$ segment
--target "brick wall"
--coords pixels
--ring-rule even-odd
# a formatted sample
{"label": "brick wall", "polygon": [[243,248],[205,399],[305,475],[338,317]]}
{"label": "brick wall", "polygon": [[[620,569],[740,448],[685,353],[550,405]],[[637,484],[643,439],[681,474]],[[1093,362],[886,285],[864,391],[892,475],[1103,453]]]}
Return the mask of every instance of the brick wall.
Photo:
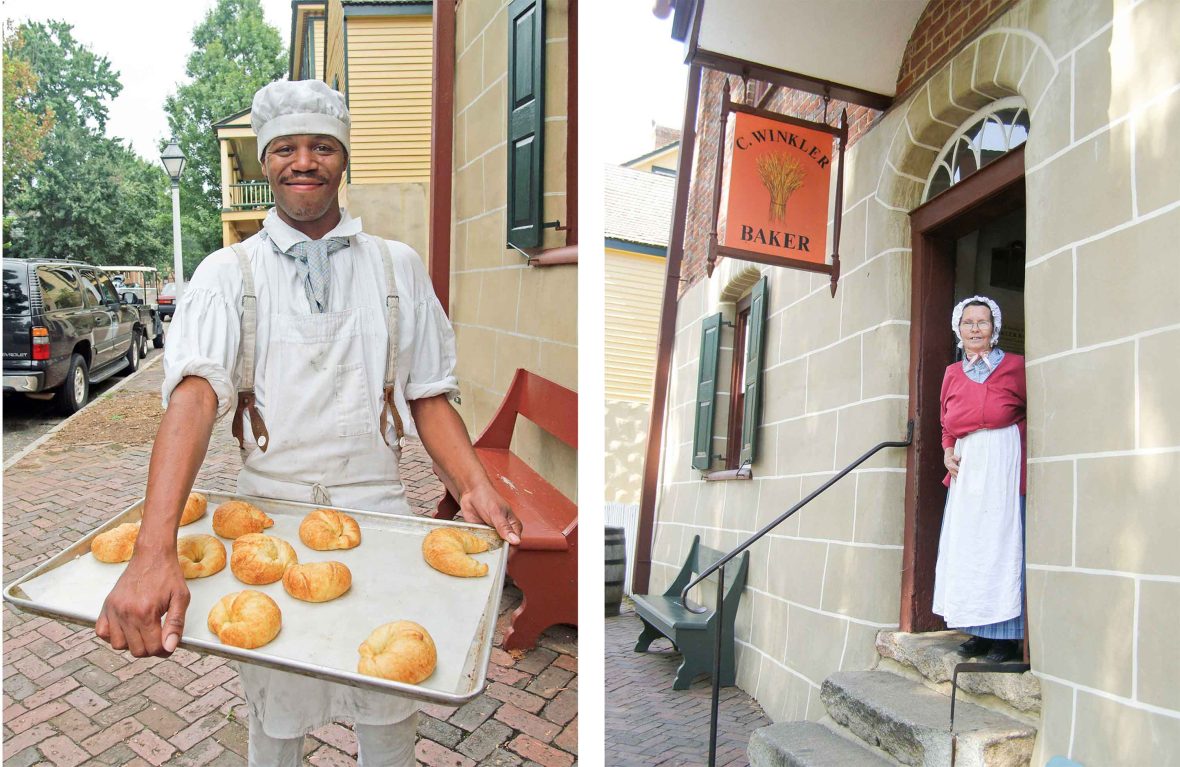
{"label": "brick wall", "polygon": [[[1014,4],[1015,0],[931,0],[919,18],[905,51],[898,75],[898,103],[904,101],[906,93],[935,71],[959,48]],[[718,136],[717,128],[724,74],[707,69],[703,75],[697,126],[697,142],[693,183],[686,218],[684,258],[681,273],[681,294],[705,276],[709,237],[712,227]],[[772,111],[817,122],[824,122],[824,104],[822,96],[792,89],[781,89],[774,94],[766,106]],[[848,110],[850,147],[871,128],[882,113],[870,108],[833,99],[827,104],[827,123],[836,124],[842,108]],[[733,97],[737,99],[747,92],[757,96],[758,88],[743,89],[741,77],[729,76]]]}
{"label": "brick wall", "polygon": [[931,0],[920,16],[905,50],[897,78],[897,92],[902,98],[911,89],[942,64],[964,41],[968,40],[1014,3],[1014,0]]}

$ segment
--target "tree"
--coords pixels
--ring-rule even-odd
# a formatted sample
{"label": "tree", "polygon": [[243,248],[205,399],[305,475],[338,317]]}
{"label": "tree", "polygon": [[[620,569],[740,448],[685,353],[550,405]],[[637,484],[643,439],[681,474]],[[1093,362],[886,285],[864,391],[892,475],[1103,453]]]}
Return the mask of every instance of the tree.
{"label": "tree", "polygon": [[278,30],[266,23],[259,0],[219,0],[192,33],[194,49],[187,60],[186,73],[191,80],[165,101],[171,129],[187,158],[187,165],[181,181],[181,199],[183,214],[198,225],[194,238],[202,256],[221,246],[220,210],[221,206],[220,152],[213,124],[250,106],[253,95],[260,87],[285,76],[287,62],[285,46]]}
{"label": "tree", "polygon": [[[74,40],[70,24],[51,21],[27,23],[5,39],[6,69],[11,61],[23,87],[15,94],[17,112],[30,115],[53,114],[52,128],[30,161],[4,180],[4,203],[12,220],[5,218],[5,254],[17,257],[72,257],[99,264],[125,263],[155,265],[170,249],[168,182],[161,169],[143,160],[120,142],[106,137],[107,103],[123,89],[108,59],[98,55]],[[5,171],[8,167],[9,114],[5,113]]]}
{"label": "tree", "polygon": [[38,80],[30,65],[22,56],[24,45],[23,35],[12,27],[11,22],[5,26],[3,42],[4,59],[3,64],[3,172],[5,180],[23,177],[32,165],[43,156],[41,145],[43,139],[52,127],[54,119],[53,110],[47,105],[38,111],[32,103],[32,97],[36,90]]}

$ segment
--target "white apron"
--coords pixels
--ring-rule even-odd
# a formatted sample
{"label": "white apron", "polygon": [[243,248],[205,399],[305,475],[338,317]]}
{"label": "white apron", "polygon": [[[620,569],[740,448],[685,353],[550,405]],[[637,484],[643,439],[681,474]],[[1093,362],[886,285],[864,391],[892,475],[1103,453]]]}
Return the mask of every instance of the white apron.
{"label": "white apron", "polygon": [[933,612],[944,617],[949,627],[982,626],[1007,620],[1020,615],[1022,606],[1021,579],[1023,548],[1020,506],[1020,469],[1022,460],[1019,426],[1014,425],[1001,429],[976,431],[957,441],[955,451],[961,460],[958,477],[951,480],[942,526],[936,567]]}
{"label": "white apron", "polygon": [[[398,471],[399,451],[386,444],[379,430],[380,371],[365,370],[365,345],[387,343],[386,320],[382,308],[369,304],[339,312],[308,315],[271,314],[267,353],[259,358],[260,372],[274,406],[259,402],[270,440],[265,454],[253,445],[238,478],[238,493],[300,502],[324,504],[392,514],[411,514]],[[404,720],[418,709],[416,701],[243,663],[238,668],[251,711],[270,738],[297,738],[331,721],[344,720],[371,725],[390,724]],[[349,482],[349,477],[364,477],[364,482]]]}

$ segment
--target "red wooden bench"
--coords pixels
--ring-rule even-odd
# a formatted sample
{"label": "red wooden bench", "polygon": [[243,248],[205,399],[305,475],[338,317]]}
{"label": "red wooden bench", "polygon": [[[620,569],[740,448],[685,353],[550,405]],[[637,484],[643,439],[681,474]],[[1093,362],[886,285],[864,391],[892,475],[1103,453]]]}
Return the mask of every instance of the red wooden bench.
{"label": "red wooden bench", "polygon": [[[475,451],[499,493],[506,499],[524,526],[520,544],[511,548],[508,561],[508,574],[522,592],[523,601],[513,614],[502,644],[504,649],[531,648],[544,630],[557,623],[577,625],[578,507],[509,449],[518,414],[523,416],[576,451],[577,447],[577,393],[526,370],[518,369],[501,405],[474,445]],[[460,511],[453,485],[436,464],[435,471],[448,489],[434,514],[438,518],[452,518]]]}

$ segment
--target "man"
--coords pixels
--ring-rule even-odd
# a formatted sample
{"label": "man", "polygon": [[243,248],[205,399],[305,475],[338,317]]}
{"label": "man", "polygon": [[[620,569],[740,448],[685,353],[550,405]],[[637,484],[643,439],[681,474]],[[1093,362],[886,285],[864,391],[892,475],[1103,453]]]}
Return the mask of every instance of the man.
{"label": "man", "polygon": [[[350,118],[342,96],[319,81],[280,81],[264,87],[255,96],[251,113],[261,162],[276,199],[260,233],[239,246],[214,252],[198,267],[176,312],[165,353],[164,415],[151,458],[142,524],[133,558],[103,606],[95,631],[115,649],[129,649],[134,656],[168,656],[180,642],[189,596],[175,550],[180,514],[204,457],[215,421],[238,403],[234,432],[241,441],[247,419],[257,444],[248,444],[237,486],[242,494],[394,513],[409,513],[397,467],[404,411],[408,409],[429,454],[459,486],[464,518],[489,523],[510,543],[518,543],[521,526],[492,485],[472,449],[465,427],[447,398],[456,393],[454,335],[417,255],[407,246],[363,234],[361,223],[336,206],[338,189],[348,163]],[[300,764],[304,734],[337,718],[356,722],[361,765],[413,765],[416,705],[405,699],[245,664],[239,668],[250,713],[249,764],[270,767]],[[243,333],[256,335],[256,344],[242,344]],[[390,362],[390,333],[398,339]]]}

